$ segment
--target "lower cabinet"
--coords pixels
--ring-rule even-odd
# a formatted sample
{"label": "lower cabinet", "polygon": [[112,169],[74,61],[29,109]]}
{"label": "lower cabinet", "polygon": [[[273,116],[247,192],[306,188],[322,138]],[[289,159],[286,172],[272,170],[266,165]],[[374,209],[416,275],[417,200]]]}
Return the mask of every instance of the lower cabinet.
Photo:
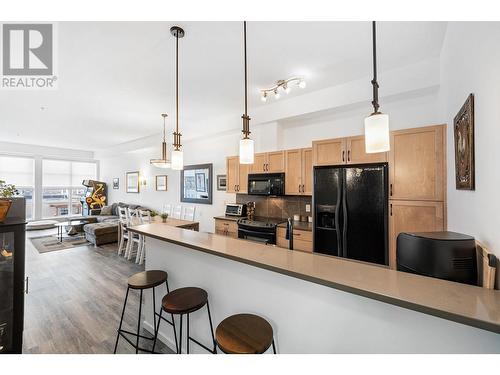
{"label": "lower cabinet", "polygon": [[238,238],[238,226],[237,222],[233,220],[215,219],[215,233],[220,235],[227,236],[233,238]]}
{"label": "lower cabinet", "polygon": [[421,232],[444,231],[446,226],[445,221],[444,202],[424,201],[389,200],[389,264],[391,268],[396,269],[396,246],[397,236],[402,232]]}
{"label": "lower cabinet", "polygon": [[[313,252],[312,233],[311,231],[307,231],[294,229],[293,234],[293,250],[299,250],[309,252]],[[285,248],[289,248],[289,242],[286,238],[286,228],[278,227],[277,230],[277,246]]]}

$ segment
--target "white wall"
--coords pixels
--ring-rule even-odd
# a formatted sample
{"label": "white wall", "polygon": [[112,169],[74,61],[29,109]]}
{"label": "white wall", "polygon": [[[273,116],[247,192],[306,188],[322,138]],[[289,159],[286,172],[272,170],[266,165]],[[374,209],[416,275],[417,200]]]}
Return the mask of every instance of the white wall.
{"label": "white wall", "polygon": [[[455,231],[471,234],[486,244],[496,255],[500,257],[500,201],[499,197],[500,171],[498,164],[500,160],[500,88],[499,84],[500,74],[500,22],[449,22],[441,56],[441,81],[440,104],[443,121],[449,122],[448,133],[448,229]],[[474,93],[475,99],[475,168],[476,186],[475,191],[455,190],[455,180],[453,119],[470,93]]]}

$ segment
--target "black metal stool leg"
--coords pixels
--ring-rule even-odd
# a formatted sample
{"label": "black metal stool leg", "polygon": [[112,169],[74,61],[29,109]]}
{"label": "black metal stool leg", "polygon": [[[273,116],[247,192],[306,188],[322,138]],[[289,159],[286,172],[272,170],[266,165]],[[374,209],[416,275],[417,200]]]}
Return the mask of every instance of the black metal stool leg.
{"label": "black metal stool leg", "polygon": [[213,327],[210,310],[209,306],[209,302],[207,300],[207,308],[209,320],[211,332],[213,345],[213,353],[216,354],[216,348],[217,346],[214,334]]}
{"label": "black metal stool leg", "polygon": [[123,319],[128,297],[130,287],[127,287],[127,290],[125,299],[122,311],[121,318],[119,326],[117,333],[117,336],[114,349],[114,354],[116,354],[118,342],[119,341],[120,333],[122,326]]}
{"label": "black metal stool leg", "polygon": [[152,302],[153,306],[153,313],[154,323],[153,327],[155,331],[154,334],[155,338],[156,336],[156,313],[155,304],[156,300],[155,295],[155,287],[153,287],[153,298]]}
{"label": "black metal stool leg", "polygon": [[177,354],[181,354],[182,342],[182,326],[183,316],[181,313],[180,318],[180,325],[179,342],[179,346]]}
{"label": "black metal stool leg", "polygon": [[276,354],[276,350],[274,338],[273,337],[272,345],[273,349],[273,353]]}
{"label": "black metal stool leg", "polygon": [[187,354],[189,354],[190,343],[189,328],[189,323],[190,321],[189,316],[189,312],[187,315]]}
{"label": "black metal stool leg", "polygon": [[161,307],[159,315],[158,322],[157,326],[155,326],[155,334],[152,348],[151,352],[154,353],[154,351],[158,334],[159,330],[160,322],[161,322],[163,309]]}
{"label": "black metal stool leg", "polygon": [[138,354],[139,348],[139,341],[141,316],[142,308],[142,303],[143,291],[141,288],[140,293],[139,313],[137,330],[136,349],[136,354]]}

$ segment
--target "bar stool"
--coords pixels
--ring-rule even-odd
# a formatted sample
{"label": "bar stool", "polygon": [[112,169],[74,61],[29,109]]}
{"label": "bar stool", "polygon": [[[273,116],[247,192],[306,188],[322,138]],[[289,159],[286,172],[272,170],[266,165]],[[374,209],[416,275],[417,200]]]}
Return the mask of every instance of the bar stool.
{"label": "bar stool", "polygon": [[272,344],[274,355],[276,351],[272,328],[268,321],[259,316],[245,313],[246,314],[238,314],[230,316],[223,320],[216,328],[216,341],[218,346],[224,353],[231,354],[261,354],[267,351]]}
{"label": "bar stool", "polygon": [[[140,334],[140,328],[142,305],[143,291],[152,288],[153,306],[154,328],[156,328],[156,317],[160,315],[156,312],[155,303],[155,288],[164,283],[169,293],[168,276],[167,272],[159,270],[149,270],[137,273],[128,278],[128,285],[122,312],[119,327],[117,331],[117,336],[114,349],[114,354],[116,354],[119,338],[122,337],[131,345],[136,349],[136,354],[141,351],[154,353],[154,346],[152,351],[139,347],[139,338],[151,340],[156,340],[157,333],[156,330],[153,338],[145,336]],[[123,320],[130,289],[138,290],[140,291],[139,312],[137,327],[137,332],[132,332],[122,329]],[[173,326],[176,345],[177,348],[177,342],[175,328],[172,314],[172,323],[164,318],[162,318]],[[136,337],[135,343],[132,342],[125,334],[131,335]]]}
{"label": "bar stool", "polygon": [[[155,340],[153,346],[153,351],[156,343],[156,336],[158,333],[161,319],[163,319],[162,315],[162,311],[172,314],[172,321],[173,319],[173,315],[180,315],[180,329],[178,347],[176,344],[177,354],[181,354],[182,342],[182,334],[183,316],[187,314],[187,354],[189,354],[190,348],[190,340],[194,342],[209,352],[215,354],[216,352],[216,344],[214,336],[213,327],[208,299],[208,293],[203,289],[195,287],[184,287],[168,293],[162,298],[162,309],[160,312],[160,317],[156,331]],[[190,336],[189,332],[190,314],[199,310],[206,305],[207,308],[213,345],[213,349],[211,349]]]}

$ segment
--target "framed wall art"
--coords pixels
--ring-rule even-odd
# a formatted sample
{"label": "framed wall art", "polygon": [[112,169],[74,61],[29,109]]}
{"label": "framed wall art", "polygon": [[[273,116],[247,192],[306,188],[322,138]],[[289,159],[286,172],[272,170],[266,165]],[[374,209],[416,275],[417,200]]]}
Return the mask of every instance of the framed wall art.
{"label": "framed wall art", "polygon": [[156,178],[156,191],[167,191],[167,175],[157,175]]}
{"label": "framed wall art", "polygon": [[475,185],[474,130],[474,95],[470,94],[460,110],[454,118],[454,135],[455,157],[456,190],[475,190]]}
{"label": "framed wall art", "polygon": [[119,189],[119,178],[113,178],[113,189]]}
{"label": "framed wall art", "polygon": [[226,191],[227,189],[227,176],[225,175],[217,175],[217,190],[220,191]]}
{"label": "framed wall art", "polygon": [[181,202],[207,204],[212,204],[212,182],[213,184],[212,176],[213,164],[201,164],[197,165],[185,166],[181,173],[181,185],[180,189],[181,193]]}
{"label": "framed wall art", "polygon": [[127,172],[126,175],[126,192],[129,193],[139,193],[139,173],[140,172],[137,171],[133,172]]}

